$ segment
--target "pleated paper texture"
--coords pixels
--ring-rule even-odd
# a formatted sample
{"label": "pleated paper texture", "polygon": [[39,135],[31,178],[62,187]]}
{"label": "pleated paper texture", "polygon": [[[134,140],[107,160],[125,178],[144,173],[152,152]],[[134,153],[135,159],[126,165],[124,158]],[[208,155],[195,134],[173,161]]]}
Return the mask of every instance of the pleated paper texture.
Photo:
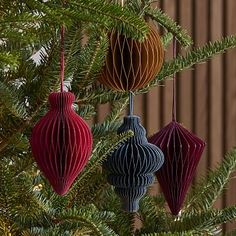
{"label": "pleated paper texture", "polygon": [[158,146],[163,151],[165,158],[165,163],[161,168],[156,174],[157,178],[170,209],[173,215],[178,215],[184,201],[187,191],[192,180],[197,166],[203,152],[205,146],[205,142],[192,133],[190,132],[175,121],[173,121],[163,128],[156,134],[149,138],[149,142],[154,144]]}
{"label": "pleated paper texture", "polygon": [[99,82],[110,88],[119,91],[133,91],[137,89],[142,88],[150,82],[157,74],[160,70],[163,62],[164,55],[164,51],[160,37],[156,30],[152,27],[149,27],[150,29],[149,33],[146,39],[142,42],[127,37],[114,31],[109,35],[109,42],[110,46],[107,54],[106,61],[99,78]]}
{"label": "pleated paper texture", "polygon": [[88,126],[82,118],[78,115],[75,112],[72,108],[72,104],[75,98],[73,94],[69,92],[61,92],[57,93],[51,93],[49,97],[50,109],[45,116],[40,119],[33,129],[30,142],[31,144],[33,154],[38,166],[53,187],[54,191],[60,195],[66,194],[75,179],[84,167],[88,160],[92,147],[92,135]]}
{"label": "pleated paper texture", "polygon": [[136,212],[139,208],[139,201],[145,193],[148,185],[152,184],[154,177],[153,173],[157,171],[162,165],[164,161],[164,157],[163,154],[159,148],[152,144],[148,143],[146,136],[146,132],[144,128],[140,123],[140,118],[136,116],[126,116],[122,125],[118,130],[118,134],[131,130],[134,132],[134,136],[130,138],[124,143],[115,151],[107,159],[104,163],[104,167],[109,170],[110,174],[109,173],[108,179],[109,183],[115,186],[115,190],[117,194],[120,198],[122,203],[122,207],[125,211],[132,212]]}

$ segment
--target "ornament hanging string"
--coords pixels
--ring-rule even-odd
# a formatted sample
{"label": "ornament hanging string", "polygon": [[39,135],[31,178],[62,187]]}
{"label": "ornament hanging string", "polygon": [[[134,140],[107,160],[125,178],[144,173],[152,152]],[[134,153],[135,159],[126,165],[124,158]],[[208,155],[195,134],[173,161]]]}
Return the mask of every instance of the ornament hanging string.
{"label": "ornament hanging string", "polygon": [[63,92],[64,90],[64,80],[65,66],[64,53],[65,47],[64,43],[65,31],[65,27],[66,26],[62,25],[60,31],[60,91]]}
{"label": "ornament hanging string", "polygon": [[134,95],[132,91],[130,91],[129,94],[129,116],[132,116],[133,114],[133,97]]}
{"label": "ornament hanging string", "polygon": [[[172,109],[172,121],[176,121],[176,73],[174,73],[173,76],[173,94]],[[173,59],[177,58],[176,57],[177,44],[176,37],[174,37],[173,42]]]}
{"label": "ornament hanging string", "polygon": [[[133,114],[133,105],[134,101],[133,100],[134,94],[131,90],[129,93],[129,116],[132,116]],[[121,6],[124,7],[124,0],[121,0]]]}

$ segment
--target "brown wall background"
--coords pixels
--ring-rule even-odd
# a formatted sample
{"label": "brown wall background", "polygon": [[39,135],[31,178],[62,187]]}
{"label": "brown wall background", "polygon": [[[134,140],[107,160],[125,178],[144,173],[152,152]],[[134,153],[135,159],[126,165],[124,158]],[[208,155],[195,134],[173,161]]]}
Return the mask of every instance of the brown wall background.
{"label": "brown wall background", "polygon": [[[216,56],[208,62],[198,65],[187,71],[178,74],[177,79],[177,118],[179,122],[192,131],[207,142],[207,147],[198,167],[195,180],[196,181],[203,175],[207,175],[207,170],[222,161],[224,154],[236,145],[236,48],[223,55]],[[200,46],[207,42],[219,39],[223,36],[236,33],[236,0],[159,0],[155,5],[159,7],[186,29],[193,38],[194,42],[194,46]],[[172,85],[171,80],[167,80],[163,85],[152,89],[148,94],[137,96],[135,99],[135,114],[141,116],[143,123],[147,130],[149,135],[155,132],[168,123],[171,119]],[[228,206],[236,203],[236,179],[232,179],[224,196],[217,201],[216,207]],[[109,110],[109,105],[107,104],[98,108],[98,113],[97,120],[101,121]],[[172,57],[171,47],[166,53],[167,60]],[[236,228],[236,224],[229,224],[227,228]]]}

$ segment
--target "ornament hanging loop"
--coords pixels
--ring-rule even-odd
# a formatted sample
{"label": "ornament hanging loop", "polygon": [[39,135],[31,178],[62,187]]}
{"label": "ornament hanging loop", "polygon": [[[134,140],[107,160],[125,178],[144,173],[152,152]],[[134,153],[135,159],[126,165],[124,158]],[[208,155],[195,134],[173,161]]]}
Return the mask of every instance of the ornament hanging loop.
{"label": "ornament hanging loop", "polygon": [[65,28],[64,23],[61,27],[60,32],[60,92],[63,92],[64,90],[64,82],[65,66],[64,52],[65,48],[64,50],[65,47],[64,42]]}
{"label": "ornament hanging loop", "polygon": [[[173,76],[173,94],[172,109],[172,121],[176,121],[176,98],[177,100],[176,95],[176,73],[174,73]],[[177,44],[176,38],[174,35],[173,42],[173,59],[175,59],[176,58]]]}

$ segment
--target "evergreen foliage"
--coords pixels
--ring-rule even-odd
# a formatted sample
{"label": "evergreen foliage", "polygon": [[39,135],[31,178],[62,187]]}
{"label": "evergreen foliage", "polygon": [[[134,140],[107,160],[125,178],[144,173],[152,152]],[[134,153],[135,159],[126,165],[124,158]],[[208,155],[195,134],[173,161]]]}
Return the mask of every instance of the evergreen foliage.
{"label": "evergreen foliage", "polygon": [[[236,220],[236,205],[221,209],[214,208],[214,202],[222,193],[236,166],[236,148],[227,154],[223,162],[197,183],[190,192],[179,216],[175,217],[168,212],[164,198],[161,194],[157,196],[146,196],[142,199],[139,214],[126,213],[120,210],[120,204],[111,186],[107,184],[106,175],[101,167],[102,161],[124,141],[133,135],[131,131],[120,135],[114,134],[121,123],[120,117],[125,110],[129,94],[114,92],[98,84],[97,79],[105,58],[108,46],[107,33],[113,28],[128,36],[142,41],[148,32],[145,20],[153,20],[155,25],[163,28],[162,42],[166,48],[175,36],[183,47],[189,47],[193,42],[184,29],[159,9],[153,9],[149,0],[127,0],[124,8],[112,1],[100,0],[69,0],[64,5],[62,0],[45,1],[31,0],[22,1],[14,0],[1,0],[0,6],[0,146],[0,235],[17,236],[33,236],[42,235],[84,236],[88,235],[110,236],[115,235],[126,236],[131,235],[156,236],[221,235],[222,223]],[[62,23],[66,26],[65,52],[66,75],[66,84],[76,95],[78,103],[74,104],[76,112],[88,120],[96,116],[97,105],[110,102],[111,112],[107,114],[103,123],[97,123],[92,126],[94,141],[92,156],[86,167],[76,180],[70,192],[65,197],[60,197],[55,194],[35,165],[28,142],[33,125],[47,110],[47,99],[50,92],[59,90],[59,28]],[[236,36],[232,35],[191,50],[185,55],[164,63],[161,71],[149,85],[135,93],[146,93],[161,81],[180,71],[207,60],[214,56],[236,46]],[[138,217],[142,224],[141,229],[135,229],[135,221]],[[234,231],[227,235],[235,235]]]}

